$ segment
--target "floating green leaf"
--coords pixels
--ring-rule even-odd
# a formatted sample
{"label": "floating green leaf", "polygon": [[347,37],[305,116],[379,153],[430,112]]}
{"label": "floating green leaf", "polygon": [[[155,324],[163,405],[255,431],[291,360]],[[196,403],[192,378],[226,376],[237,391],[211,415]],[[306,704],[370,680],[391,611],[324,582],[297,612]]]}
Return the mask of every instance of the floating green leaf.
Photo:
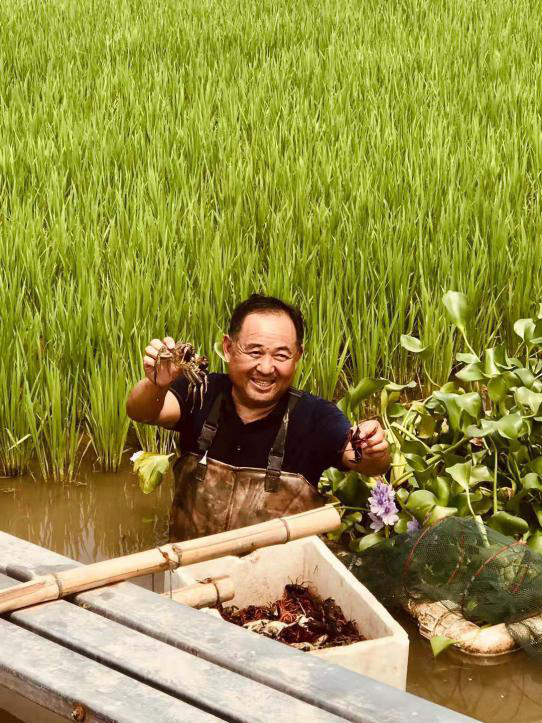
{"label": "floating green leaf", "polygon": [[460,641],[437,635],[430,638],[430,642],[433,654],[435,658],[448,648],[453,645],[457,645]]}
{"label": "floating green leaf", "polygon": [[161,484],[163,477],[169,466],[169,460],[174,454],[156,454],[148,452],[142,452],[133,456],[133,469],[138,475],[140,487],[143,493],[148,494],[155,490]]}

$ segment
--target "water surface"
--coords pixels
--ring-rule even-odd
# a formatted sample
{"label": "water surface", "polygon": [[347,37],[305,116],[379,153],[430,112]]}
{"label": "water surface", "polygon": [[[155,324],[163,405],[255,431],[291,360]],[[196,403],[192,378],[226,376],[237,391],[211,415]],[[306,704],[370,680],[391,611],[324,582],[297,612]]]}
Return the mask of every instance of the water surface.
{"label": "water surface", "polygon": [[[0,529],[82,562],[87,563],[144,550],[167,541],[168,515],[172,497],[172,480],[168,475],[157,492],[145,496],[140,490],[135,476],[127,469],[116,474],[101,474],[86,470],[81,472],[78,484],[63,485],[36,481],[29,478],[15,479],[0,479]],[[471,659],[460,657],[448,651],[434,660],[428,642],[422,639],[408,616],[395,614],[410,636],[410,649],[407,687],[408,691],[488,723],[533,723],[542,721],[542,665],[535,663],[521,652],[505,656],[500,664],[478,665]]]}

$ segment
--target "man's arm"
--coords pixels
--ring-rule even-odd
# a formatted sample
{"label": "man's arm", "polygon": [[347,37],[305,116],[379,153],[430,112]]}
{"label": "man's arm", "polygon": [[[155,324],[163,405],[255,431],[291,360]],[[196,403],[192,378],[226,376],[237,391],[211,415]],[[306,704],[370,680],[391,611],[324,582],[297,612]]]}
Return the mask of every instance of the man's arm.
{"label": "man's arm", "polygon": [[369,476],[379,475],[384,473],[389,469],[391,461],[390,457],[388,444],[383,430],[380,424],[377,420],[368,420],[352,427],[353,432],[357,427],[359,431],[360,442],[359,449],[362,455],[361,461],[355,462],[355,454],[350,441],[347,445],[343,453],[342,461],[344,466],[349,469],[354,470],[362,474]]}
{"label": "man's arm", "polygon": [[135,421],[149,424],[153,424],[167,428],[174,428],[180,419],[181,413],[179,402],[173,393],[169,391],[167,387],[163,388],[156,385],[145,377],[135,385],[129,394],[126,405],[126,411],[129,417]]}
{"label": "man's arm", "polygon": [[180,373],[168,360],[162,360],[159,368],[155,369],[156,361],[159,353],[163,346],[171,350],[175,347],[175,342],[171,337],[167,337],[162,341],[154,338],[145,349],[143,364],[146,377],[135,385],[129,394],[126,404],[126,411],[129,417],[135,421],[162,426],[168,428],[174,428],[182,416],[179,402],[174,394],[168,390],[169,386]]}

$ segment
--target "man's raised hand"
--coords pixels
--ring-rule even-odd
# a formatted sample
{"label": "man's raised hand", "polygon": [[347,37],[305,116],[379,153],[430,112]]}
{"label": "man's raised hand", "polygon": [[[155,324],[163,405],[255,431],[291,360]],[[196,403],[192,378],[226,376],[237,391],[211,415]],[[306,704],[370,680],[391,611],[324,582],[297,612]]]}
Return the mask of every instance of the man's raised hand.
{"label": "man's raised hand", "polygon": [[156,339],[152,339],[146,347],[144,352],[143,363],[145,374],[148,380],[162,388],[166,388],[178,377],[182,375],[182,370],[175,366],[170,359],[161,359],[157,366],[158,355],[164,346],[171,352],[175,347],[175,342],[173,338],[168,336],[162,340]]}

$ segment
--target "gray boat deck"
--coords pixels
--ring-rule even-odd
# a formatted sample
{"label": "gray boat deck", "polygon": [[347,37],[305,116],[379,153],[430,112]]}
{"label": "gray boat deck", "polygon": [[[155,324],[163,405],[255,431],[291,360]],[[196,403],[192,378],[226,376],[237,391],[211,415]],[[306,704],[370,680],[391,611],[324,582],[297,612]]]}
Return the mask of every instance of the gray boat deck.
{"label": "gray boat deck", "polygon": [[[73,598],[42,604],[0,617],[0,693],[15,693],[64,718],[89,721],[186,721],[193,722],[219,720],[255,723],[262,721],[342,721],[383,723],[465,721],[470,719],[411,695],[234,626],[199,611],[181,605],[130,583],[121,583],[77,595]],[[0,588],[40,575],[79,565],[69,559],[0,531]]]}

